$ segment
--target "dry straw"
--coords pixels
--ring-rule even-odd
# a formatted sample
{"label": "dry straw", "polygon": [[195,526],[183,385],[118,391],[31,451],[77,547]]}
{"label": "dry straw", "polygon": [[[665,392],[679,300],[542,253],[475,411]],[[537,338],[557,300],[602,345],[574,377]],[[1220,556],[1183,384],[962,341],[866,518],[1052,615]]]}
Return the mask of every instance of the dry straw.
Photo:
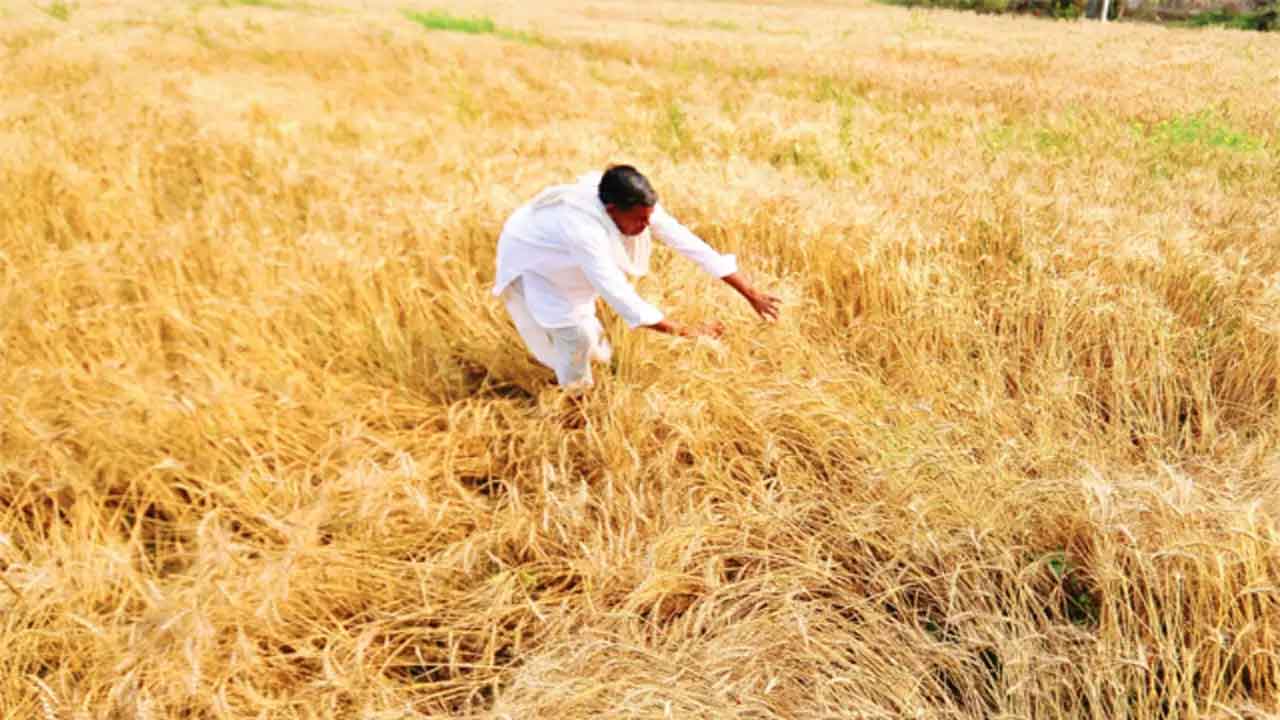
{"label": "dry straw", "polygon": [[[2,717],[406,718],[433,717],[1047,718],[1270,717],[1280,711],[1277,397],[1280,283],[1276,99],[1280,47],[1258,35],[927,12],[858,3],[438,3],[409,15],[393,2],[146,2],[0,3],[0,668]],[[507,213],[544,185],[623,159],[649,172],[670,210],[787,301],[780,323],[759,325],[743,302],[678,258],[662,253],[640,291],[681,320],[723,319],[731,330],[720,343],[684,342],[625,329],[605,310],[618,355],[576,419],[488,293],[496,236]]]}

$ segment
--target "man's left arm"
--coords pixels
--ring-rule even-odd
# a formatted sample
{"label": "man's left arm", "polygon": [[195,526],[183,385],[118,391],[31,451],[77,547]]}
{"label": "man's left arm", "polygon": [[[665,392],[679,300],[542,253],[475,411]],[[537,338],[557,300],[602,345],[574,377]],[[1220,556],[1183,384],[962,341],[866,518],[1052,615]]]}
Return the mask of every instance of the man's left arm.
{"label": "man's left arm", "polygon": [[658,205],[654,209],[650,220],[651,232],[662,242],[697,264],[706,272],[723,280],[745,298],[763,319],[773,320],[778,318],[780,298],[761,292],[752,287],[739,271],[735,255],[719,253]]}

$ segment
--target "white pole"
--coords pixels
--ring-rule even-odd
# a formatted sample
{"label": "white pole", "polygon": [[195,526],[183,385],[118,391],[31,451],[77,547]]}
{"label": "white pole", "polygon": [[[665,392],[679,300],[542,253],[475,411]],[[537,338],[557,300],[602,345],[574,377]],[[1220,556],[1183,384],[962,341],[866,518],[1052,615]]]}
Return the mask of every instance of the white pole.
{"label": "white pole", "polygon": [[1104,23],[1108,21],[1108,17],[1110,0],[1103,0],[1103,1],[1100,19]]}

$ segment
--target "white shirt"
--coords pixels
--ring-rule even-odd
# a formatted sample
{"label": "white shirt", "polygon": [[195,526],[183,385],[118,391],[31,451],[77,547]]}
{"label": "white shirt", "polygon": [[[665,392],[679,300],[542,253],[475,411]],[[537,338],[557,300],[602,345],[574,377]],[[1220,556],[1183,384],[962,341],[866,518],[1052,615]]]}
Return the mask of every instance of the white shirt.
{"label": "white shirt", "polygon": [[520,276],[529,311],[538,324],[549,329],[573,326],[594,315],[596,298],[602,296],[630,327],[656,324],[664,318],[662,312],[639,296],[627,278],[627,274],[641,276],[647,273],[652,234],[717,278],[737,272],[736,257],[718,253],[657,204],[650,218],[650,229],[636,236],[624,236],[607,213],[597,194],[600,172],[581,176],[575,184],[552,186],[513,213],[504,226],[497,251],[497,276],[493,293],[499,295]]}

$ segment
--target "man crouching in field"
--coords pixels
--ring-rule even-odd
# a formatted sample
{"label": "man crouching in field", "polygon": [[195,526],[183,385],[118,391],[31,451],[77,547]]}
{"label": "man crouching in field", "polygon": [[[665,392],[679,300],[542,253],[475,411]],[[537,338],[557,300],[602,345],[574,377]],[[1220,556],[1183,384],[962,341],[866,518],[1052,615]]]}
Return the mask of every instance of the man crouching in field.
{"label": "man crouching in field", "polygon": [[502,297],[519,333],[536,360],[554,370],[560,387],[576,389],[592,385],[591,361],[608,362],[612,352],[595,313],[595,300],[601,295],[631,328],[642,327],[683,337],[718,336],[724,331],[719,322],[697,327],[677,325],[639,296],[626,277],[647,274],[651,247],[649,228],[659,239],[738,291],[763,319],[777,319],[779,298],[756,291],[738,273],[736,257],[717,252],[658,206],[658,197],[646,177],[631,166],[621,165],[580,177],[575,184],[551,186],[519,209],[507,220],[498,243],[495,295]]}

